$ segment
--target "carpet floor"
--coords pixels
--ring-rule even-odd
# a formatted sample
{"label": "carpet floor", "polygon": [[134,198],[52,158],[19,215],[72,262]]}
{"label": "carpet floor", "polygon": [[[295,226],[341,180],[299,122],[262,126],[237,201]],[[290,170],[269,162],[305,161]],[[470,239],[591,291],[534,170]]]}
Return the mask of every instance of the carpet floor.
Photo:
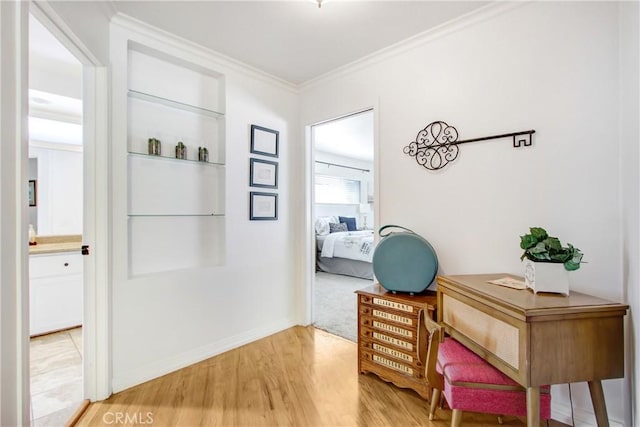
{"label": "carpet floor", "polygon": [[363,279],[347,276],[331,274],[317,271],[316,276],[313,302],[314,326],[333,334],[357,342],[357,299],[354,292],[373,284],[372,280]]}

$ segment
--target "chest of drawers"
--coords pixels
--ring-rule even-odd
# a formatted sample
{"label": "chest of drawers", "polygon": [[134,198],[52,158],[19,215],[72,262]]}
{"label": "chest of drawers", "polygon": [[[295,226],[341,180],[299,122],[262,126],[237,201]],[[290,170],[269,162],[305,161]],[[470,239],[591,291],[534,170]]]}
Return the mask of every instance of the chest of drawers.
{"label": "chest of drawers", "polygon": [[412,389],[426,400],[430,398],[428,385],[424,374],[427,345],[426,330],[423,325],[422,314],[426,309],[431,318],[435,318],[436,292],[428,291],[419,295],[393,294],[377,284],[356,292],[358,300],[358,368],[360,373],[373,373],[385,381],[390,382],[399,387]]}

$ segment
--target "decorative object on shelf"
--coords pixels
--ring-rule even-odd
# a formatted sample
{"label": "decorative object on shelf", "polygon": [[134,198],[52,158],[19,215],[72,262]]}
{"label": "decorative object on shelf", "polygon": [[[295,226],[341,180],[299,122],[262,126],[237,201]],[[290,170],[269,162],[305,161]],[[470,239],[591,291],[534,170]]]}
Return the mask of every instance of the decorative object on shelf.
{"label": "decorative object on shelf", "polygon": [[278,163],[254,158],[250,158],[250,186],[255,187],[259,187],[277,189],[278,185]]}
{"label": "decorative object on shelf", "polygon": [[198,160],[203,162],[207,162],[209,161],[209,157],[208,150],[206,147],[198,147]]}
{"label": "decorative object on shelf", "polygon": [[534,293],[541,292],[554,292],[569,295],[569,279],[568,272],[576,270],[580,267],[583,254],[579,249],[569,244],[564,248],[559,239],[548,235],[545,229],[538,227],[530,227],[530,233],[521,236],[520,246],[524,251],[521,257],[524,261],[525,275],[525,283],[527,287],[532,289]]}
{"label": "decorative object on shelf", "polygon": [[33,207],[37,206],[37,189],[36,180],[29,180],[28,187],[28,195],[29,207]]}
{"label": "decorative object on shelf", "polygon": [[437,121],[429,124],[417,134],[415,141],[404,147],[403,152],[416,158],[417,163],[429,170],[437,170],[443,168],[448,164],[456,159],[459,152],[458,145],[465,143],[481,141],[500,138],[513,137],[513,147],[532,146],[532,135],[536,130],[530,130],[464,140],[458,140],[458,132],[456,128],[443,121]]}
{"label": "decorative object on shelf", "polygon": [[250,192],[250,220],[277,220],[277,207],[278,195],[274,193]]}
{"label": "decorative object on shelf", "polygon": [[183,142],[179,141],[175,148],[175,157],[178,159],[186,159],[187,157],[187,148],[184,144]]}
{"label": "decorative object on shelf", "polygon": [[273,157],[279,157],[279,131],[270,129],[256,125],[251,125],[251,143],[250,152],[253,153]]}
{"label": "decorative object on shelf", "polygon": [[157,155],[157,156],[161,155],[161,143],[158,139],[154,138],[149,138],[148,141],[148,153],[151,155]]}

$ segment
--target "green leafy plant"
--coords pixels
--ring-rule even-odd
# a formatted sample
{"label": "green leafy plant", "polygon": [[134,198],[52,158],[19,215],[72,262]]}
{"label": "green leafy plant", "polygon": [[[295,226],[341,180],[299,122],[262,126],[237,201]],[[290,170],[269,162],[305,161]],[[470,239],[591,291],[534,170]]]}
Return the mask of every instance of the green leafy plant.
{"label": "green leafy plant", "polygon": [[530,227],[530,233],[520,236],[520,246],[524,251],[521,257],[521,261],[525,258],[535,262],[540,262],[563,263],[566,270],[571,271],[577,270],[580,266],[583,254],[579,249],[568,243],[564,248],[558,238],[549,236],[545,229],[538,227]]}

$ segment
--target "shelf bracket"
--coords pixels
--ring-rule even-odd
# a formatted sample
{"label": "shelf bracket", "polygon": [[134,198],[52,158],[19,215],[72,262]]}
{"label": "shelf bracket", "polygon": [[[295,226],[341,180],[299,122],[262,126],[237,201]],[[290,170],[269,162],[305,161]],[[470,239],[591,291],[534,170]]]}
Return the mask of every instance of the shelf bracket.
{"label": "shelf bracket", "polygon": [[462,140],[458,140],[458,132],[456,128],[442,121],[437,121],[431,123],[417,133],[416,139],[403,148],[404,153],[416,158],[417,163],[429,170],[436,170],[444,168],[445,166],[456,159],[459,153],[458,145],[467,143],[512,137],[513,144],[513,148],[526,147],[531,146],[533,141],[533,134],[536,130],[529,130],[477,138]]}

